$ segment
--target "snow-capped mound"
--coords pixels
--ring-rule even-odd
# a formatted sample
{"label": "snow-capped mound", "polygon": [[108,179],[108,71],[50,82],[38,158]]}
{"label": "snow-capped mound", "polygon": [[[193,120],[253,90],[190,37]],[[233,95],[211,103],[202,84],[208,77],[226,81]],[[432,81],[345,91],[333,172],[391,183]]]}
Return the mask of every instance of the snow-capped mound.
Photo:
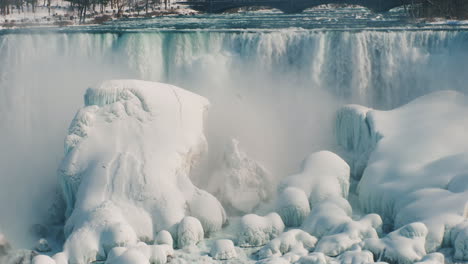
{"label": "snow-capped mound", "polygon": [[301,225],[310,212],[310,208],[309,201],[307,196],[303,190],[295,187],[287,187],[280,193],[277,199],[276,206],[276,211],[281,217],[286,227],[297,227]]}
{"label": "snow-capped mound", "polygon": [[303,161],[302,172],[298,174],[290,176],[282,180],[280,184],[279,191],[280,192],[288,187],[295,187],[303,190],[309,198],[310,207],[312,208],[322,201],[332,197],[342,197],[346,199],[348,197],[349,187],[350,168],[346,162],[337,155],[328,151],[321,151],[312,154]]}
{"label": "snow-capped mound", "polygon": [[[343,146],[358,156],[373,147],[373,149],[358,187],[358,194],[362,209],[366,212],[378,213],[382,218],[389,231],[414,222],[423,222],[430,232],[427,237],[426,250],[431,252],[442,246],[452,247],[449,237],[452,229],[466,219],[464,215],[468,197],[468,156],[468,144],[465,131],[468,131],[468,98],[463,94],[452,91],[441,91],[421,97],[399,108],[389,111],[366,110],[355,106],[345,108],[343,111],[351,111],[355,114],[341,115],[338,120],[340,129],[337,140]],[[457,256],[468,255],[468,246],[464,243],[463,250]],[[372,147],[376,139],[378,144]]]}
{"label": "snow-capped mound", "polygon": [[326,264],[328,263],[327,258],[323,253],[319,252],[314,252],[306,256],[301,257],[296,263],[297,264]]}
{"label": "snow-capped mound", "polygon": [[374,263],[374,258],[373,254],[369,251],[365,250],[361,250],[360,248],[356,248],[356,249],[344,252],[344,253],[337,257],[337,261],[341,264],[365,264]]}
{"label": "snow-capped mound", "polygon": [[306,232],[299,229],[293,229],[283,233],[266,244],[258,253],[259,258],[262,259],[267,258],[273,256],[282,256],[288,253],[293,253],[298,251],[303,252],[304,250],[308,252],[312,250],[317,242],[317,239]]}
{"label": "snow-capped mound", "polygon": [[[465,220],[464,222],[458,225],[454,228],[451,231],[450,235],[451,245],[453,246],[454,250],[454,258],[460,260],[468,261],[468,220]],[[465,215],[468,215],[468,214],[465,213]]]}
{"label": "snow-capped mound", "polygon": [[254,214],[250,214],[243,216],[241,220],[238,241],[238,245],[242,247],[251,247],[262,246],[282,233],[285,227],[280,216],[276,213],[271,213],[267,215],[262,217]]}
{"label": "snow-capped mound", "polygon": [[212,192],[221,202],[228,212],[233,213],[239,213],[243,214],[252,212],[260,203],[265,201],[270,198],[273,190],[271,177],[268,171],[260,164],[256,161],[248,157],[239,147],[239,142],[233,138],[227,146],[223,156],[221,168],[214,172],[212,177],[216,179],[212,182],[221,183],[213,187],[209,188]]}
{"label": "snow-capped mound", "polygon": [[414,263],[415,264],[444,264],[445,262],[445,258],[443,254],[436,252],[437,253],[432,253],[425,256],[419,261]]}
{"label": "snow-capped mound", "polygon": [[165,244],[170,246],[173,247],[173,240],[172,236],[169,232],[165,230],[161,230],[157,235],[155,239],[155,243],[159,245]]}
{"label": "snow-capped mound", "polygon": [[401,228],[390,233],[382,239],[376,238],[366,239],[364,242],[364,248],[370,251],[379,259],[392,263],[409,264],[422,259],[422,257],[426,255],[425,244],[428,231],[425,225],[417,222],[417,223],[408,224]]}
{"label": "snow-capped mound", "polygon": [[237,253],[233,243],[232,240],[226,239],[222,239],[215,241],[215,242],[211,249],[210,254],[213,258],[213,259],[220,260],[227,260],[232,259],[237,257]]}
{"label": "snow-capped mound", "polygon": [[32,264],[56,264],[55,260],[50,257],[46,255],[36,255],[32,260]]}
{"label": "snow-capped mound", "polygon": [[59,170],[63,194],[66,202],[66,220],[65,232],[67,239],[64,250],[72,264],[86,263],[99,259],[103,259],[112,247],[133,245],[139,240],[152,242],[154,234],[163,229],[168,230],[175,234],[176,225],[187,215],[195,216],[204,224],[203,228],[210,231],[219,230],[225,221],[225,211],[215,197],[193,186],[188,176],[191,168],[206,148],[206,142],[203,132],[203,117],[209,104],[205,98],[173,86],[164,84],[130,80],[106,81],[96,88],[89,88],[85,95],[85,107],[79,110],[70,127],[65,143],[65,156]]}
{"label": "snow-capped mound", "polygon": [[178,233],[177,231],[178,240],[177,244],[178,248],[183,248],[191,246],[194,246],[204,238],[204,233],[203,228],[199,220],[193,217],[187,216],[180,223],[178,227]]}

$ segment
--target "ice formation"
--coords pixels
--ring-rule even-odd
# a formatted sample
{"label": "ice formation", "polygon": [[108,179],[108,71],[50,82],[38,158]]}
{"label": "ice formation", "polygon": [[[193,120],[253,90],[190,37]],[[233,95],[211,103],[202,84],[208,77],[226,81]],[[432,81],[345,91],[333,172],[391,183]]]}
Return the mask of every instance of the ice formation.
{"label": "ice formation", "polygon": [[409,264],[422,259],[422,257],[426,255],[425,245],[428,232],[427,227],[422,223],[416,223],[408,224],[390,233],[382,239],[376,238],[372,238],[364,240],[364,248],[372,252],[378,258],[392,263]]}
{"label": "ice formation", "polygon": [[274,256],[282,256],[288,253],[303,252],[307,252],[311,251],[315,246],[317,242],[317,239],[306,232],[302,230],[298,229],[293,229],[283,233],[269,242],[263,247],[259,251],[257,256],[261,259],[268,258]]}
{"label": "ice formation", "polygon": [[337,155],[328,151],[321,151],[319,152],[313,153],[303,161],[302,172],[298,174],[290,176],[282,180],[279,187],[279,192],[281,192],[288,187],[295,187],[303,190],[309,199],[310,207],[313,209],[315,205],[329,198],[337,197],[348,198],[349,186],[350,168],[346,162]]}
{"label": "ice formation", "polygon": [[374,263],[374,258],[373,254],[369,251],[365,250],[361,250],[360,248],[356,248],[356,249],[344,252],[344,253],[337,257],[337,259],[338,263],[343,264],[365,264]]}
{"label": "ice formation", "polygon": [[304,256],[299,259],[296,264],[326,264],[328,263],[328,259],[327,258],[323,253],[319,252],[313,252],[306,256]]}
{"label": "ice formation", "polygon": [[271,213],[263,217],[258,215],[253,214],[249,214],[242,217],[240,225],[240,229],[237,244],[242,247],[251,247],[262,246],[282,233],[285,227],[283,222],[280,216],[276,213]]}
{"label": "ice formation", "polygon": [[36,255],[32,260],[32,264],[56,264],[55,260],[50,257],[46,255]]}
{"label": "ice formation", "polygon": [[204,237],[204,233],[202,225],[198,219],[190,216],[186,216],[180,223],[179,222],[177,235],[178,239],[177,246],[179,248],[183,248],[191,246],[195,246],[198,242],[202,241]]}
{"label": "ice formation", "polygon": [[[399,108],[389,111],[379,111],[356,106],[346,106],[338,117],[336,127],[338,143],[352,152],[356,160],[372,151],[358,187],[358,195],[363,211],[378,213],[383,219],[387,230],[392,230],[416,222],[424,223],[428,230],[425,247],[428,252],[432,252],[441,247],[454,247],[456,251],[455,258],[468,261],[468,242],[464,239],[462,230],[456,227],[466,222],[468,193],[468,143],[464,131],[468,131],[468,98],[463,94],[453,91],[440,91],[421,97]],[[450,238],[457,237],[458,232],[461,237],[456,241]]]}
{"label": "ice formation", "polygon": [[[209,104],[207,100],[199,96],[171,85],[130,80],[105,81],[96,88],[89,88],[84,97],[85,105],[76,115],[69,129],[65,144],[65,157],[59,170],[62,189],[66,204],[66,220],[65,232],[67,239],[63,249],[71,264],[82,264],[97,260],[104,260],[111,248],[117,246],[131,246],[140,241],[152,241],[159,230],[168,230],[175,235],[177,224],[187,215],[194,216],[201,222],[204,230],[214,231],[219,230],[226,219],[224,210],[216,198],[193,185],[188,176],[191,168],[206,148],[206,142],[203,132],[203,117]],[[128,258],[135,257],[133,253]]]}
{"label": "ice formation", "polygon": [[172,235],[167,231],[165,230],[161,230],[157,235],[155,239],[155,243],[159,245],[164,244],[168,245],[172,247],[174,246]]}
{"label": "ice formation", "polygon": [[210,254],[213,259],[220,260],[227,260],[232,259],[237,257],[237,253],[233,243],[232,240],[226,239],[221,239],[217,241],[216,240],[211,249]]}
{"label": "ice formation", "polygon": [[445,262],[445,258],[443,254],[437,252],[435,253],[427,254],[427,255],[423,257],[420,261],[413,263],[416,264],[444,264]]}
{"label": "ice formation", "polygon": [[307,196],[303,190],[295,187],[287,187],[278,195],[276,207],[276,211],[281,217],[286,227],[297,227],[301,225],[310,212],[310,208],[309,201]]}
{"label": "ice formation", "polygon": [[209,188],[222,203],[228,212],[233,213],[239,213],[243,214],[252,212],[260,203],[269,199],[272,193],[272,180],[268,171],[258,162],[248,157],[246,153],[239,148],[239,141],[233,138],[226,148],[221,163],[221,168],[214,172],[213,175],[215,186]]}

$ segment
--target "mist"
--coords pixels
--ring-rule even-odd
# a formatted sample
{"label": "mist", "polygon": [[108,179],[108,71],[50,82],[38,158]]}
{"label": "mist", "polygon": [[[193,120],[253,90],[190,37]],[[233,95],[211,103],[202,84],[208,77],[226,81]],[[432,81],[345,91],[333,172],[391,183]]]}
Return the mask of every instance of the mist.
{"label": "mist", "polygon": [[[315,151],[334,148],[333,127],[335,109],[344,103],[359,103],[384,109],[392,108],[429,91],[449,88],[463,91],[466,76],[461,79],[466,51],[452,49],[450,56],[441,56],[438,48],[445,45],[456,48],[462,33],[412,32],[386,34],[381,32],[363,32],[350,35],[346,32],[318,33],[286,31],[270,33],[151,33],[95,34],[72,33],[0,35],[0,180],[0,229],[16,247],[30,248],[37,238],[32,237],[28,230],[31,224],[48,222],[49,210],[57,184],[57,169],[63,156],[63,143],[69,124],[77,110],[83,105],[84,90],[102,80],[132,78],[171,83],[207,97],[212,103],[205,123],[209,152],[192,179],[203,189],[207,181],[214,181],[212,173],[230,138],[240,140],[240,147],[251,157],[261,162],[277,180],[299,170],[300,163],[306,155]],[[412,43],[415,48],[403,50],[402,38]],[[435,50],[420,49],[416,46],[427,46],[430,41]],[[379,46],[380,40],[389,43],[384,50]],[[376,46],[366,45],[373,38]],[[349,63],[337,64],[338,59]],[[443,76],[433,75],[442,72]]]}

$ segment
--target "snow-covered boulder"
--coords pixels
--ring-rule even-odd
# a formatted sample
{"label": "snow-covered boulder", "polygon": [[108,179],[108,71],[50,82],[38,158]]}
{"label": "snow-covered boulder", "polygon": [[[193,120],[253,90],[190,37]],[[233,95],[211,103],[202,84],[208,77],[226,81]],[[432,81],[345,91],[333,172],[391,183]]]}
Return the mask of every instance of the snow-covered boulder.
{"label": "snow-covered boulder", "polygon": [[147,257],[137,249],[128,249],[122,254],[118,256],[113,259],[112,264],[149,264],[149,261]]}
{"label": "snow-covered boulder", "polygon": [[67,255],[63,252],[59,252],[52,256],[52,257],[56,263],[57,264],[68,264],[68,259]]}
{"label": "snow-covered boulder", "polygon": [[89,88],[85,95],[85,107],[79,110],[70,126],[65,142],[65,155],[59,170],[63,195],[66,202],[66,220],[65,232],[67,240],[63,249],[72,264],[82,264],[99,259],[104,259],[111,247],[132,245],[139,241],[152,241],[157,232],[164,229],[175,233],[177,224],[188,214],[196,217],[212,231],[219,230],[226,219],[224,210],[216,198],[194,186],[188,176],[192,167],[206,148],[206,141],[203,132],[203,117],[209,104],[206,99],[171,85],[131,80],[106,81],[96,88]]}
{"label": "snow-covered boulder", "polygon": [[237,253],[233,243],[232,240],[226,239],[222,239],[215,241],[215,242],[211,248],[210,254],[213,259],[220,260],[227,260],[235,258],[237,258]]}
{"label": "snow-covered boulder", "polygon": [[299,251],[303,252],[304,248],[307,253],[312,250],[317,242],[317,239],[306,232],[302,230],[298,229],[293,229],[279,235],[279,236],[270,241],[264,247],[259,250],[258,255],[260,259],[267,258],[273,256],[282,256],[288,253],[293,253]]}
{"label": "snow-covered boulder", "polygon": [[295,264],[326,264],[328,263],[327,258],[323,253],[319,252],[313,252],[306,256],[301,257]]}
{"label": "snow-covered boulder", "polygon": [[46,255],[36,255],[32,260],[32,264],[56,264],[55,260],[50,257]]}
{"label": "snow-covered boulder", "polygon": [[303,190],[308,197],[311,208],[323,201],[329,198],[338,197],[347,198],[348,196],[350,183],[349,181],[350,175],[350,168],[346,162],[337,155],[329,151],[321,151],[312,154],[303,161],[302,172],[298,174],[287,177],[281,181],[279,188],[279,194],[288,187],[295,187]]}
{"label": "snow-covered boulder", "polygon": [[262,217],[254,214],[250,214],[243,216],[241,220],[238,241],[238,245],[242,247],[251,247],[262,246],[282,233],[285,227],[283,222],[280,216],[276,213],[271,213],[267,215]]}
{"label": "snow-covered boulder", "polygon": [[425,256],[419,261],[414,263],[415,264],[444,264],[445,262],[445,258],[443,254],[436,252],[437,253],[432,253]]}
{"label": "snow-covered boulder", "polygon": [[199,220],[190,216],[186,216],[179,224],[177,233],[178,237],[178,242],[177,244],[178,248],[183,248],[191,246],[195,246],[198,242],[202,241],[204,237],[204,233],[203,228]]}
{"label": "snow-covered boulder", "polygon": [[281,217],[286,227],[297,227],[301,225],[310,212],[310,207],[308,197],[303,190],[295,187],[287,187],[279,194],[277,199],[276,206],[276,211]]}
{"label": "snow-covered boulder", "polygon": [[165,230],[161,230],[157,235],[155,239],[155,243],[159,245],[165,244],[170,246],[173,247],[173,240],[172,236],[169,232]]}
{"label": "snow-covered boulder", "polygon": [[337,257],[338,262],[341,264],[365,264],[374,263],[374,258],[373,254],[369,251],[365,250],[361,250],[360,248],[356,248],[356,249],[344,252],[344,253]]}
{"label": "snow-covered boulder", "polygon": [[339,197],[323,201],[314,207],[309,215],[305,220],[301,228],[319,239],[326,235],[330,234],[336,228],[347,223],[352,221],[351,214],[352,216],[352,209],[348,201]]}
{"label": "snow-covered boulder", "polygon": [[422,257],[426,255],[425,244],[428,231],[426,226],[422,223],[416,222],[405,226],[388,234],[388,235],[381,239],[377,238],[373,238],[364,240],[364,249],[371,251],[376,257],[376,258],[393,263],[405,264],[409,264],[422,259]]}
{"label": "snow-covered boulder", "polygon": [[120,256],[127,251],[127,248],[123,247],[115,247],[111,249],[107,255],[107,258],[105,264],[110,264],[114,263],[115,259]]}
{"label": "snow-covered boulder", "polygon": [[367,151],[371,151],[367,164],[357,189],[359,200],[364,213],[377,213],[382,217],[386,231],[390,231],[414,222],[423,222],[427,227],[429,232],[426,238],[426,250],[431,253],[441,247],[451,247],[450,236],[452,229],[467,218],[464,215],[468,194],[468,167],[468,143],[464,131],[468,131],[468,96],[454,91],[442,91],[423,96],[399,108],[388,111],[380,111],[354,106],[348,106],[343,109],[348,113],[337,117],[337,141],[353,153],[357,159]]}
{"label": "snow-covered boulder", "polygon": [[238,140],[232,139],[226,147],[221,163],[221,167],[214,172],[212,176],[215,180],[211,181],[216,185],[208,188],[221,202],[228,212],[234,214],[239,213],[243,214],[252,212],[260,203],[269,199],[272,194],[273,189],[272,180],[269,172],[258,162],[250,158],[245,152],[240,149]]}
{"label": "snow-covered boulder", "polygon": [[150,250],[150,256],[149,258],[150,264],[162,264],[167,263],[169,257],[174,255],[174,252],[173,247],[165,244],[162,245],[153,245],[149,246]]}
{"label": "snow-covered boulder", "polygon": [[333,229],[317,243],[315,251],[318,252],[322,252],[328,256],[337,256],[350,249],[354,246],[360,244],[364,240],[370,238],[377,238],[382,225],[382,220],[377,214],[369,214],[357,221],[351,220],[337,226]]}

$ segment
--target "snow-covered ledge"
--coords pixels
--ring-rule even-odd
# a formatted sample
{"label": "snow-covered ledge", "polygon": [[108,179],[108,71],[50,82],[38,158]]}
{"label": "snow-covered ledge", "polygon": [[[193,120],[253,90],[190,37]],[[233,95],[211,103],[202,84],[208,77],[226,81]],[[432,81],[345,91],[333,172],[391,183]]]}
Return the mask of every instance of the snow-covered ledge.
{"label": "snow-covered ledge", "polygon": [[115,80],[104,82],[99,86],[88,89],[85,95],[85,106],[79,110],[71,124],[65,143],[65,156],[59,170],[59,174],[64,197],[66,202],[66,220],[65,232],[67,239],[63,250],[71,264],[83,264],[96,260],[103,260],[114,246],[129,246],[141,241],[152,241],[159,230],[166,229],[176,236],[177,224],[187,215],[198,218],[206,232],[218,231],[226,220],[224,209],[215,197],[193,185],[188,176],[192,167],[208,146],[203,131],[203,119],[209,105],[208,100],[200,96],[171,85],[133,80]]}

